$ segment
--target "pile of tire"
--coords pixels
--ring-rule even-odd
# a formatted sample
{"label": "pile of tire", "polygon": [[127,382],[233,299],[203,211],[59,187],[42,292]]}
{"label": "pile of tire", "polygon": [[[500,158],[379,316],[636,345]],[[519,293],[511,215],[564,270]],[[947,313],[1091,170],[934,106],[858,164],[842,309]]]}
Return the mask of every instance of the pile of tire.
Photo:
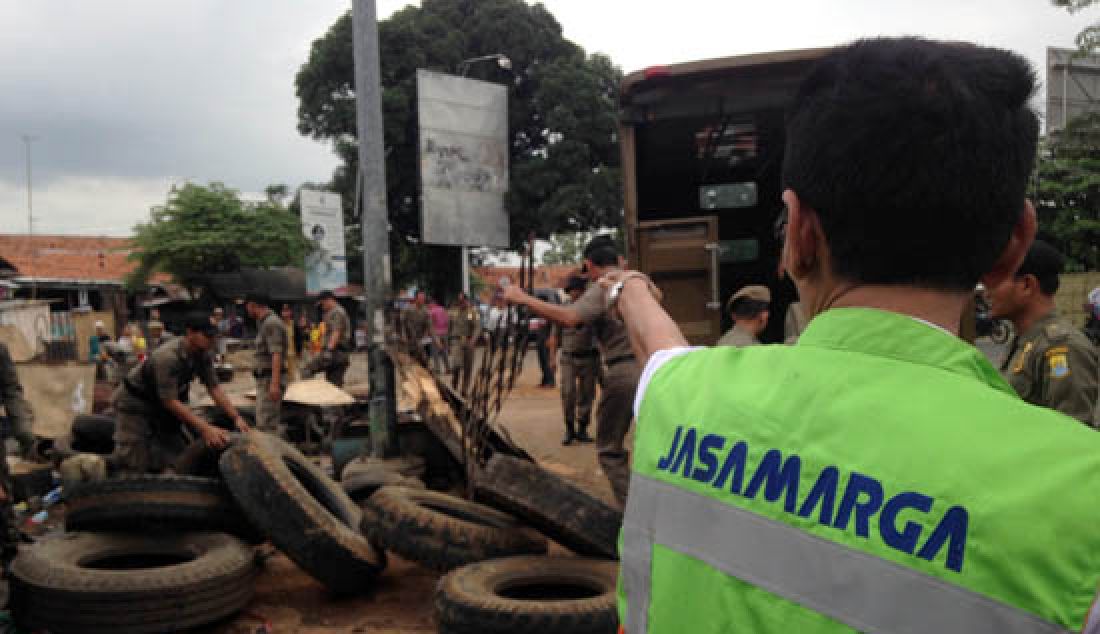
{"label": "pile of tire", "polygon": [[83,484],[66,493],[66,533],[22,549],[12,564],[10,609],[17,623],[29,631],[48,631],[55,634],[75,633],[138,634],[185,630],[220,620],[240,611],[251,599],[258,567],[254,551],[247,541],[255,539],[255,533],[235,505],[222,482],[203,478],[153,475],[111,479]]}
{"label": "pile of tire", "polygon": [[217,461],[220,478],[173,475],[130,476],[82,484],[66,492],[66,534],[23,549],[12,564],[11,610],[17,623],[26,630],[56,633],[150,634],[194,628],[226,618],[242,609],[252,599],[259,561],[253,544],[267,540],[336,594],[366,593],[385,566],[385,554],[360,533],[361,511],[336,482],[292,446],[270,435],[254,430],[234,440]]}
{"label": "pile of tire", "polygon": [[[377,462],[362,470],[352,469],[345,485],[350,488],[357,477],[379,487],[362,501],[362,532],[374,543],[394,555],[446,574],[438,584],[434,602],[438,630],[445,634],[487,634],[519,632],[526,634],[615,634],[618,624],[615,602],[617,572],[616,541],[622,515],[601,501],[531,462],[499,454],[493,457],[473,484],[478,502],[417,487],[387,485],[411,476]],[[546,535],[581,557],[549,556]]]}

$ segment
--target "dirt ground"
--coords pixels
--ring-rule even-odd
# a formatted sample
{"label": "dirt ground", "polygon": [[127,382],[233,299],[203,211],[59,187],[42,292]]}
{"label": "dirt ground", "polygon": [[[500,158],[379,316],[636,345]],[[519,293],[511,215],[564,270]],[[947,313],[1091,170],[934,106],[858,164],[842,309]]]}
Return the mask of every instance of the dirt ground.
{"label": "dirt ground", "polygon": [[[263,632],[314,634],[357,633],[390,634],[435,632],[432,616],[432,597],[439,575],[390,554],[389,565],[372,590],[364,596],[349,598],[334,597],[283,555],[276,554],[268,560],[257,584],[256,594],[251,604],[232,621],[201,630],[213,634],[255,634]],[[515,440],[547,468],[606,500],[612,500],[610,489],[598,466],[594,444],[562,446],[563,425],[558,389],[537,388],[540,374],[534,353],[528,355],[517,386],[504,406],[500,418]],[[349,373],[349,382],[365,376],[365,363],[356,358]],[[239,395],[251,387],[240,371],[230,390]],[[552,545],[551,554],[571,556],[563,549]]]}

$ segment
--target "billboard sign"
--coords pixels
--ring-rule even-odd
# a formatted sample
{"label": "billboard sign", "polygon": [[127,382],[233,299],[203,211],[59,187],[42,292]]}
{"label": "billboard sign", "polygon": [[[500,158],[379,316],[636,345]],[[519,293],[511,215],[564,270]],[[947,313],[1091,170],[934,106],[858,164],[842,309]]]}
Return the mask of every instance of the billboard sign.
{"label": "billboard sign", "polygon": [[1066,123],[1083,114],[1100,111],[1100,105],[1097,101],[1100,96],[1100,54],[1083,54],[1075,49],[1065,49],[1049,47],[1047,51],[1046,102],[1046,122],[1048,131],[1055,131],[1063,129]]}
{"label": "billboard sign", "polygon": [[422,239],[425,243],[467,246],[487,246],[505,248],[509,246],[508,216],[504,208],[504,197],[508,187],[508,146],[507,89],[503,85],[418,69],[417,76],[420,159]]}
{"label": "billboard sign", "polygon": [[341,198],[338,194],[330,192],[302,189],[300,195],[302,228],[305,236],[314,244],[314,249],[306,258],[305,264],[307,293],[316,294],[323,290],[344,289],[347,285],[347,269]]}

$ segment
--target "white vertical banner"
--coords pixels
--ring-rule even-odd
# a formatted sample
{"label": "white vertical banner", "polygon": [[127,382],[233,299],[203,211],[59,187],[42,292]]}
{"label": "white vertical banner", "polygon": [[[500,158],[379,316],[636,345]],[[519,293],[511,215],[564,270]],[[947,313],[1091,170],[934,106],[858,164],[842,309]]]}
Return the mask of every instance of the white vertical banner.
{"label": "white vertical banner", "polygon": [[508,189],[508,115],[507,88],[503,85],[418,69],[417,75],[420,171],[422,190],[421,219],[422,238],[425,243],[466,246],[488,246],[505,248],[509,246],[508,216],[504,206],[504,196]]}
{"label": "white vertical banner", "polygon": [[314,294],[327,290],[344,289],[347,285],[347,269],[341,199],[340,195],[332,192],[302,189],[300,193],[301,214],[303,233],[314,245],[314,249],[306,258],[305,265],[307,293]]}

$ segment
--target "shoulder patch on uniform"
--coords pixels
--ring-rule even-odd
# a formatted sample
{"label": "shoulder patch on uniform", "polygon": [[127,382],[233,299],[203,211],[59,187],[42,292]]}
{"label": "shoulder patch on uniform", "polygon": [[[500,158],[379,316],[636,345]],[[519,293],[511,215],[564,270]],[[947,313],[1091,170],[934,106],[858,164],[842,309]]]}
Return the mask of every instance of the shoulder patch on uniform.
{"label": "shoulder patch on uniform", "polygon": [[1057,379],[1062,379],[1070,376],[1070,369],[1068,363],[1067,355],[1064,353],[1047,354],[1051,377]]}
{"label": "shoulder patch on uniform", "polygon": [[1016,354],[1015,361],[1010,369],[1013,374],[1018,374],[1023,371],[1027,361],[1028,356],[1034,346],[1033,342],[1030,341],[1025,344],[1023,349]]}

